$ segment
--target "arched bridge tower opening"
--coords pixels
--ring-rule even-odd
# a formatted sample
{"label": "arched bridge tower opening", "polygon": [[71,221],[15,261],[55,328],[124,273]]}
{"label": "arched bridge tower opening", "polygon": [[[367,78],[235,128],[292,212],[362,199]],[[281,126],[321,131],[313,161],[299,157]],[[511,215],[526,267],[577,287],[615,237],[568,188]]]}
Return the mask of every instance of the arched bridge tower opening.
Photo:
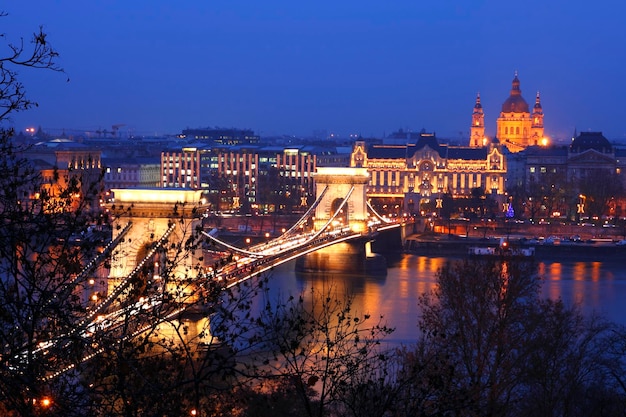
{"label": "arched bridge tower opening", "polygon": [[342,198],[337,198],[331,202],[331,218],[335,217],[333,221],[333,226],[338,227],[343,227],[348,225],[348,208],[343,206],[343,202],[346,200]]}
{"label": "arched bridge tower opening", "polygon": [[316,231],[321,230],[330,222],[329,227],[334,228],[344,228],[348,227],[354,232],[365,232],[367,228],[368,215],[367,208],[366,187],[369,182],[369,175],[366,168],[322,167],[318,167],[314,177],[316,185],[316,198],[323,196],[315,211],[314,227]]}
{"label": "arched bridge tower opening", "polygon": [[[200,248],[193,247],[181,254],[177,253],[179,247],[184,247],[186,242],[199,241],[196,232],[202,225],[202,213],[208,208],[200,190],[168,189],[113,189],[115,203],[109,207],[110,213],[121,223],[131,222],[132,227],[112,252],[107,293],[112,293],[118,285],[126,281],[127,277],[132,275],[135,268],[141,266],[142,270],[133,276],[133,286],[139,289],[139,293],[147,280],[159,281],[167,265],[166,259],[177,259],[176,267],[169,271],[168,290],[175,291],[181,280],[185,280],[195,273],[195,268],[203,254]],[[161,250],[146,258],[147,254],[163,236],[167,236],[166,242]],[[124,229],[120,227],[113,227],[113,240]]]}

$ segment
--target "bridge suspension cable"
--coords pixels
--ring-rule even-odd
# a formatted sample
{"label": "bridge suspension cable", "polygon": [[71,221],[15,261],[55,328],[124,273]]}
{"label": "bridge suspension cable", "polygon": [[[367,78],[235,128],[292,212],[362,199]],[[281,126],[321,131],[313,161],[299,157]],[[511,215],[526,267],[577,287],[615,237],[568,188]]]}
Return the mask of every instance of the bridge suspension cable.
{"label": "bridge suspension cable", "polygon": [[314,239],[327,229],[328,227],[335,219],[341,211],[346,204],[348,200],[355,188],[356,187],[352,186],[345,197],[340,205],[336,210],[335,212],[326,223],[326,224],[310,238],[310,241]]}
{"label": "bridge suspension cable", "polygon": [[[120,232],[116,238],[112,240],[104,247],[103,251],[91,260],[82,270],[78,275],[69,282],[64,285],[60,291],[60,295],[64,297],[66,290],[71,290],[79,283],[83,281],[92,270],[95,267],[116,247],[130,229],[133,223],[129,221],[126,225]],[[48,305],[55,300],[59,298],[56,293],[45,303]]]}
{"label": "bridge suspension cable", "polygon": [[[281,252],[292,250],[297,247],[305,246],[322,234],[336,218],[347,203],[349,198],[354,190],[355,186],[352,186],[338,208],[328,221],[321,229],[298,244],[285,250],[281,250],[270,255],[265,254],[240,248],[219,239],[211,233],[202,232],[202,234],[219,244],[233,251],[250,257],[261,258],[271,256],[275,257]],[[282,245],[282,241],[289,239],[288,232],[277,238],[258,246],[254,247],[263,250],[273,247]],[[296,225],[309,216],[313,209],[310,209],[296,224]],[[327,186],[314,205],[316,207],[320,202],[328,187]],[[296,230],[298,226],[290,228],[290,231]]]}
{"label": "bridge suspension cable", "polygon": [[[177,308],[163,317],[158,317],[156,321],[140,328],[129,334],[122,337],[122,338],[115,340],[114,344],[118,345],[151,329],[156,325],[163,323],[181,314],[186,308]],[[49,381],[54,379],[75,368],[76,364],[72,363],[59,370],[45,376],[40,380]],[[98,346],[96,350],[82,357],[79,361],[79,363],[84,363],[102,353],[107,349]],[[141,306],[137,307],[140,304],[145,304],[148,302],[139,302],[130,308],[139,308],[143,310],[148,309]],[[158,303],[153,303],[149,308],[154,308]],[[128,309],[124,309],[122,314],[126,314]]]}
{"label": "bridge suspension cable", "polygon": [[[60,341],[78,333],[82,332],[90,326],[101,312],[109,307],[114,300],[130,285],[132,279],[140,270],[143,266],[163,244],[172,232],[176,226],[176,223],[172,223],[162,237],[155,243],[153,247],[142,260],[121,283],[116,286],[106,299],[99,304],[84,318],[77,323],[68,333],[56,336],[49,340],[44,342],[40,342],[39,345],[43,345],[47,347],[54,345]],[[42,348],[37,349],[42,351]]]}
{"label": "bridge suspension cable", "polygon": [[224,241],[217,238],[209,233],[202,231],[201,233],[205,236],[219,244],[228,248],[234,251],[248,256],[257,257],[263,257],[264,255],[259,253],[246,250],[230,244]]}
{"label": "bridge suspension cable", "polygon": [[391,221],[390,220],[385,218],[378,213],[373,207],[370,203],[371,202],[367,201],[367,206],[372,212],[375,216],[376,217],[384,223],[391,223]]}
{"label": "bridge suspension cable", "polygon": [[133,277],[140,271],[143,266],[165,242],[176,226],[175,222],[172,223],[163,235],[153,246],[146,256],[142,260],[121,283],[116,286],[109,295],[88,314],[86,318],[81,321],[77,326],[78,329],[93,321],[104,309],[109,307],[112,302],[129,286]]}
{"label": "bridge suspension cable", "polygon": [[300,225],[304,223],[308,219],[310,215],[317,207],[323,199],[324,196],[330,187],[327,185],[324,189],[320,195],[316,200],[301,218],[288,230],[282,236],[289,236],[300,227]]}
{"label": "bridge suspension cable", "polygon": [[[317,207],[330,187],[326,186],[320,195],[307,211],[291,228],[281,235],[282,239],[288,238],[308,219],[310,215]],[[243,249],[228,243],[218,238],[212,234],[204,232],[201,233],[218,244],[223,246],[235,252],[245,255],[260,258],[266,256],[258,252]],[[261,246],[263,247],[267,247],[267,243]]]}

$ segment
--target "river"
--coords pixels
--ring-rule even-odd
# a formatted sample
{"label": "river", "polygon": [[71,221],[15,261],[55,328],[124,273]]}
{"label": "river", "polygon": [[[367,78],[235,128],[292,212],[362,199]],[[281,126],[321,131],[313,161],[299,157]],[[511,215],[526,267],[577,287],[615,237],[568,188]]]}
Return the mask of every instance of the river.
{"label": "river", "polygon": [[[376,317],[382,315],[387,325],[395,328],[395,332],[385,340],[393,344],[409,343],[415,340],[418,334],[417,323],[420,313],[417,301],[420,295],[433,289],[435,284],[437,271],[447,262],[455,258],[431,257],[403,254],[390,261],[387,275],[382,277],[359,275],[316,273],[299,274],[295,272],[293,261],[276,268],[270,279],[270,297],[296,295],[312,287],[322,291],[330,285],[354,295],[354,306],[357,311]],[[561,298],[567,305],[578,304],[586,314],[597,313],[603,315],[613,322],[626,325],[626,264],[623,260],[611,262],[544,261],[538,262],[538,273],[542,280],[542,296],[554,299]]]}

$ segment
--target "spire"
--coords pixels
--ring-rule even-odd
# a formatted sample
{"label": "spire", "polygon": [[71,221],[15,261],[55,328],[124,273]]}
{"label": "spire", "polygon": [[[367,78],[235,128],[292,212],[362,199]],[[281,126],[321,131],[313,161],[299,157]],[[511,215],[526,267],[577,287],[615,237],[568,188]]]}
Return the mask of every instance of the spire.
{"label": "spire", "polygon": [[470,130],[470,147],[479,147],[484,146],[483,141],[484,143],[485,137],[484,112],[481,103],[480,97],[480,93],[477,93],[476,100],[472,115],[472,122]]}
{"label": "spire", "polygon": [[514,77],[512,84],[511,95],[521,95],[520,82],[518,78],[518,74],[517,70],[515,70]]}
{"label": "spire", "polygon": [[536,95],[536,101],[534,106],[534,110],[536,113],[542,111],[542,107],[540,99],[540,95],[539,90]]}
{"label": "spire", "polygon": [[480,97],[480,93],[477,93],[476,102],[474,108],[477,109],[482,108]]}

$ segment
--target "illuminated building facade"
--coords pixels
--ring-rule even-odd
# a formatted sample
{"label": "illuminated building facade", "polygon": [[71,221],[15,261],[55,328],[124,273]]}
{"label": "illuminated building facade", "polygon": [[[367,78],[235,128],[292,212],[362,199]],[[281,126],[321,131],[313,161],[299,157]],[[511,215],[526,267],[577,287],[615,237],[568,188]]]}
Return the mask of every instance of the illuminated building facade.
{"label": "illuminated building facade", "polygon": [[295,207],[306,207],[314,193],[313,174],[316,168],[316,155],[296,148],[280,148],[268,147],[251,150],[232,150],[228,152],[221,152],[218,157],[217,173],[212,174],[218,176],[217,187],[208,187],[213,191],[218,189],[221,196],[219,206],[226,210],[236,210],[242,208],[246,211],[258,209],[265,212],[286,210],[290,211]]}
{"label": "illuminated building facade", "polygon": [[314,193],[313,175],[317,165],[317,159],[315,154],[304,149],[275,147],[242,146],[221,148],[203,147],[204,148],[187,147],[178,152],[163,152],[161,158],[161,188],[183,188],[204,190],[213,206],[216,210],[227,211],[243,209],[247,211],[255,210],[270,211],[296,207],[305,207]]}
{"label": "illuminated building facade", "polygon": [[67,187],[71,179],[77,179],[80,185],[82,196],[88,203],[91,210],[98,210],[100,206],[100,192],[104,188],[101,173],[101,150],[64,139],[56,139],[47,142],[43,142],[26,149],[21,155],[28,160],[41,174],[43,181],[43,185],[54,199],[58,195]]}
{"label": "illuminated building facade", "polygon": [[440,144],[434,134],[421,133],[417,142],[404,145],[380,145],[366,146],[365,142],[359,140],[355,143],[351,157],[351,167],[367,167],[370,177],[367,192],[367,198],[383,200],[397,208],[402,207],[404,211],[414,213],[422,211],[425,205],[432,205],[445,194],[455,198],[469,197],[474,189],[482,189],[485,194],[490,194],[497,198],[505,194],[506,158],[495,145],[479,147],[462,147]]}
{"label": "illuminated building facade", "polygon": [[[544,115],[539,93],[537,93],[532,111],[526,100],[522,97],[519,78],[516,71],[509,96],[504,102],[497,120],[496,133],[496,139],[511,152],[519,152],[530,146],[545,145],[544,128]],[[472,124],[470,128],[470,139],[469,144],[472,148],[485,146],[490,142],[485,133],[484,112],[478,94],[472,115]]]}
{"label": "illuminated building facade", "polygon": [[144,158],[128,157],[126,158],[108,158],[103,162],[104,170],[104,179],[105,189],[109,190],[113,188],[154,188],[159,186],[160,182],[161,167],[158,159],[150,158]]}
{"label": "illuminated building facade", "polygon": [[176,188],[201,189],[201,171],[200,163],[202,154],[202,150],[195,148],[184,148],[178,152],[163,152],[161,155],[161,167],[160,186],[163,188]]}
{"label": "illuminated building facade", "polygon": [[472,115],[472,123],[470,129],[470,147],[481,147],[487,145],[487,139],[485,135],[485,131],[484,112],[480,100],[480,94],[477,94],[476,102],[474,108]]}

